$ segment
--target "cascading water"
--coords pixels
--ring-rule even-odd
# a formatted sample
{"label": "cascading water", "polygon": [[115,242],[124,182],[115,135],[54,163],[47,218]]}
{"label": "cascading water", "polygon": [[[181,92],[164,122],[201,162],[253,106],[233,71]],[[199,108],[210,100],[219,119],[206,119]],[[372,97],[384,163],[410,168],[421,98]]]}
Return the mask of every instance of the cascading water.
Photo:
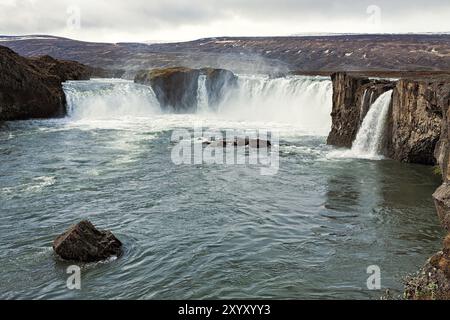
{"label": "cascading water", "polygon": [[[272,79],[266,76],[252,76],[242,75],[238,76],[236,85],[221,89],[225,93],[218,105],[214,106],[209,105],[205,74],[198,78],[197,101],[197,112],[199,116],[223,120],[265,123],[281,123],[296,127],[310,135],[327,135],[331,125],[332,85],[329,78],[319,77],[291,76]],[[86,119],[91,120],[114,119],[120,119],[124,117],[147,117],[162,113],[161,108],[151,87],[137,84],[126,80],[98,79],[89,81],[69,81],[64,84],[64,88],[68,104],[68,116],[75,120]]]}
{"label": "cascading water", "polygon": [[382,146],[383,135],[393,90],[389,90],[383,94],[373,103],[363,121],[352,146],[351,152],[359,157],[366,158],[373,158],[380,157],[379,153]]}
{"label": "cascading water", "polygon": [[272,79],[264,76],[245,76],[241,75],[238,79],[237,87],[230,91],[218,108],[218,112],[222,117],[245,121],[279,122],[294,125],[312,134],[327,135],[331,126],[331,119],[330,115],[332,104],[332,84],[329,78],[317,77],[293,76]]}
{"label": "cascading water", "polygon": [[206,86],[206,76],[204,75],[200,75],[198,79],[197,100],[197,111],[200,112],[208,112],[209,110],[209,103],[208,94]]}
{"label": "cascading water", "polygon": [[66,96],[68,109],[67,112],[70,117],[77,120],[86,119],[92,120],[107,119],[119,119],[125,117],[135,117],[148,116],[160,112],[159,104],[151,87],[136,84],[131,81],[115,79],[96,79],[87,81],[69,81],[63,84],[63,88]]}

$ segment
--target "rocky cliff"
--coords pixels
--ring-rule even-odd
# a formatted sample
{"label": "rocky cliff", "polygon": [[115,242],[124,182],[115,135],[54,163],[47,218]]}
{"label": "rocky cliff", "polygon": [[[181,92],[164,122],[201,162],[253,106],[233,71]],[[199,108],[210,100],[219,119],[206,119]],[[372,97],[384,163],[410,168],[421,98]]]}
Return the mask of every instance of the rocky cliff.
{"label": "rocky cliff", "polygon": [[330,145],[350,148],[364,117],[372,104],[383,92],[393,89],[393,95],[388,117],[388,122],[385,134],[384,149],[384,154],[390,158],[404,162],[427,164],[436,164],[435,148],[441,134],[445,88],[444,84],[435,79],[423,79],[419,80],[401,79],[397,81],[376,79],[342,73],[332,74],[333,90],[332,128],[327,141]]}
{"label": "rocky cliff", "polygon": [[[450,233],[450,151],[449,147],[450,135],[450,79],[444,78],[403,79],[388,82],[370,79],[360,76],[351,76],[342,72],[332,75],[333,91],[332,129],[327,143],[342,147],[350,147],[358,131],[361,120],[367,112],[366,108],[377,98],[367,99],[367,92],[373,92],[374,97],[378,96],[385,91],[394,88],[391,106],[388,115],[388,123],[385,134],[385,155],[397,161],[425,164],[438,164],[442,173],[443,183],[433,195],[439,219],[446,230]],[[418,274],[408,279],[405,286],[405,297],[409,299],[450,299],[450,235],[443,241],[443,250],[432,256]]]}
{"label": "rocky cliff", "polygon": [[357,134],[359,128],[372,103],[383,93],[393,88],[394,84],[390,81],[384,80],[370,79],[366,77],[351,76],[345,73],[335,73],[331,75],[333,86],[333,106],[331,115],[332,117],[332,128],[327,140],[327,144],[343,147],[350,148]]}
{"label": "rocky cliff", "polygon": [[77,62],[57,60],[49,56],[45,56],[33,58],[25,58],[20,56],[8,48],[0,46],[0,121],[17,120],[21,120],[35,118],[48,118],[65,116],[66,112],[66,103],[64,94],[61,83],[68,80],[85,80],[91,77],[106,71],[99,69],[95,69]]}
{"label": "rocky cliff", "polygon": [[137,73],[134,80],[137,83],[151,86],[162,108],[169,111],[181,113],[188,112],[195,112],[197,105],[197,95],[199,79],[200,75],[205,75],[205,85],[208,96],[209,105],[213,107],[217,105],[224,97],[227,89],[236,84],[237,78],[233,73],[227,70],[221,69],[206,68],[202,69],[194,69],[182,67],[177,67],[173,68],[169,68],[148,70],[144,70]]}
{"label": "rocky cliff", "polygon": [[390,128],[388,135],[389,146],[386,154],[391,158],[404,162],[427,164],[435,164],[434,150],[439,139],[441,131],[442,113],[443,106],[439,100],[443,93],[440,91],[438,83],[430,80],[414,80],[402,79],[398,81],[394,90],[392,108],[390,116]]}

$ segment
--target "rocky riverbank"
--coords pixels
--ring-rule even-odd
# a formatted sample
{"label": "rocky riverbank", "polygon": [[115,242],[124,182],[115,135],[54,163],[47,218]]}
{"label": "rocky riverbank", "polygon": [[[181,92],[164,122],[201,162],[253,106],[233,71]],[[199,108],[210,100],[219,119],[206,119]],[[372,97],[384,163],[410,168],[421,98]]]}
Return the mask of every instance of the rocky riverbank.
{"label": "rocky riverbank", "polygon": [[[332,74],[333,90],[332,129],[328,138],[328,144],[343,147],[351,147],[361,124],[361,120],[376,97],[393,88],[393,94],[384,135],[384,156],[403,162],[438,165],[442,174],[443,183],[433,195],[438,215],[444,228],[450,233],[450,191],[449,156],[450,122],[448,113],[450,105],[450,80],[446,77],[426,77],[417,79],[382,80],[359,76],[349,75],[345,73]],[[450,278],[450,245],[447,237],[443,250],[432,257],[416,277],[410,278],[406,284],[405,297],[412,299],[449,298]]]}
{"label": "rocky riverbank", "polygon": [[0,46],[0,121],[21,120],[37,118],[49,118],[62,117],[66,115],[66,102],[64,93],[62,87],[62,82],[69,80],[87,80],[92,77],[99,76],[108,76],[113,75],[112,71],[90,67],[77,62],[72,61],[56,60],[49,56],[45,56],[33,58],[27,58],[20,56],[10,49]]}

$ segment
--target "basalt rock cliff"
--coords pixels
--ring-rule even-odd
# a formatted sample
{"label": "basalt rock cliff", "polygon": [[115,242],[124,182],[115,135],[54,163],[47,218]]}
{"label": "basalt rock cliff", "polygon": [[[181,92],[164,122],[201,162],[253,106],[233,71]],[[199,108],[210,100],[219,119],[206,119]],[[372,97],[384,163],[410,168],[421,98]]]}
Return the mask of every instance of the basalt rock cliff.
{"label": "basalt rock cliff", "polygon": [[[439,219],[446,231],[450,233],[450,128],[450,79],[443,77],[415,79],[403,79],[388,81],[373,80],[362,76],[352,76],[342,73],[332,75],[333,89],[332,129],[327,143],[342,147],[350,147],[361,124],[361,119],[367,111],[366,106],[370,106],[374,99],[368,99],[372,102],[366,104],[368,86],[373,90],[375,96],[393,88],[393,93],[384,136],[385,147],[384,152],[386,156],[399,161],[424,164],[438,164],[443,177],[443,183],[433,195]],[[409,299],[450,299],[450,234],[444,241],[442,250],[431,257],[417,275],[411,277],[406,281],[404,296]]]}
{"label": "basalt rock cliff", "polygon": [[357,134],[359,128],[372,103],[383,93],[393,88],[393,83],[386,80],[374,80],[364,77],[351,76],[345,73],[335,73],[331,75],[333,86],[333,106],[331,115],[332,117],[332,126],[331,131],[328,137],[327,143],[334,146],[350,148]]}
{"label": "basalt rock cliff", "polygon": [[362,76],[349,75],[345,73],[337,73],[332,75],[333,89],[332,128],[327,140],[328,144],[340,147],[351,147],[365,115],[374,101],[384,92],[393,89],[393,94],[384,135],[384,155],[397,161],[425,164],[437,164],[435,153],[436,146],[440,138],[445,105],[446,89],[446,80],[432,79],[424,79],[414,80],[408,79],[390,80],[372,79]]}
{"label": "basalt rock cliff", "polygon": [[46,118],[63,117],[66,113],[66,102],[64,93],[62,87],[62,82],[69,80],[87,80],[93,76],[100,76],[109,72],[105,70],[90,67],[77,62],[70,61],[56,60],[49,56],[45,56],[33,58],[25,58],[20,56],[8,48],[0,46],[0,121],[17,120],[22,120],[36,118]]}
{"label": "basalt rock cliff", "polygon": [[208,68],[200,69],[194,69],[182,67],[177,67],[173,68],[168,68],[148,70],[144,70],[137,73],[134,80],[137,83],[151,86],[162,108],[176,113],[195,112],[197,105],[197,94],[200,75],[205,75],[205,85],[208,97],[209,105],[213,107],[218,105],[220,101],[224,98],[226,91],[236,84],[237,78],[230,70]]}

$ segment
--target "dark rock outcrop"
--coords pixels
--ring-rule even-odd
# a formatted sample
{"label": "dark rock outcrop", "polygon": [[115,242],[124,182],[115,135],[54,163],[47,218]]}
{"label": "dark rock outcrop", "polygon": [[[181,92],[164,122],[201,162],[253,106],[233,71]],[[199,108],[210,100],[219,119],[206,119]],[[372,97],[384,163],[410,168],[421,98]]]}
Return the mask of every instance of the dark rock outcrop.
{"label": "dark rock outcrop", "polygon": [[356,136],[360,126],[372,103],[384,92],[393,89],[393,96],[389,112],[384,140],[384,154],[393,159],[404,162],[427,164],[436,164],[435,153],[436,147],[441,135],[441,124],[443,116],[443,108],[449,87],[434,80],[415,80],[401,79],[397,81],[379,80],[358,76],[351,76],[345,73],[332,74],[333,91],[332,128],[327,141],[331,145],[350,148]]}
{"label": "dark rock outcrop", "polygon": [[[393,159],[405,162],[428,164],[438,163],[443,176],[443,183],[433,195],[439,219],[446,230],[450,233],[450,151],[449,147],[450,135],[450,81],[447,77],[434,76],[417,80],[403,79],[396,81],[391,105],[388,115],[388,123],[385,134],[385,154]],[[367,103],[367,92],[372,91],[376,97],[383,92],[393,88],[394,83],[374,83],[369,79],[358,76],[350,76],[344,73],[339,73],[332,76],[334,90],[333,95],[332,129],[327,143],[339,146],[350,147],[357,133],[359,126],[367,111],[366,106],[371,104],[376,98],[369,99],[371,103]],[[406,280],[404,294],[407,299],[450,299],[450,234],[444,241],[443,250],[432,256],[418,274]]]}
{"label": "dark rock outcrop", "polygon": [[237,138],[237,137],[232,140],[228,140],[224,139],[215,141],[205,141],[204,140],[203,145],[208,145],[214,147],[225,147],[229,146],[240,147],[247,146],[253,148],[268,148],[272,145],[270,140],[266,140],[257,138]]}
{"label": "dark rock outcrop", "polygon": [[193,69],[181,67],[172,68],[158,69],[138,72],[134,80],[137,83],[151,86],[160,104],[163,109],[179,113],[190,112],[194,112],[197,107],[197,94],[200,74],[206,76],[205,85],[208,97],[208,103],[210,107],[215,108],[224,98],[229,90],[236,86],[237,81],[237,77],[230,71],[222,69],[205,68],[201,69]]}
{"label": "dark rock outcrop", "polygon": [[352,76],[345,73],[335,73],[331,76],[333,85],[333,103],[331,117],[332,115],[332,128],[327,140],[328,144],[337,146],[350,148],[357,134],[359,128],[372,103],[383,93],[393,88],[394,84],[392,81],[371,79],[366,77]]}
{"label": "dark rock outcrop", "polygon": [[63,117],[66,113],[66,102],[61,83],[68,80],[84,80],[89,79],[92,74],[93,69],[89,67],[76,62],[56,60],[48,56],[27,59],[18,55],[10,49],[0,46],[0,121],[17,120],[21,120],[35,118],[44,118]]}
{"label": "dark rock outcrop", "polygon": [[[430,82],[421,82],[412,87],[423,86],[422,94],[416,95],[417,101],[408,103],[411,105],[420,105],[423,111],[424,106],[428,108],[427,112],[431,111],[435,114],[439,114],[438,108],[442,118],[440,122],[440,135],[439,140],[436,144],[434,152],[434,157],[440,168],[442,175],[443,183],[435,192],[433,196],[438,216],[441,223],[447,232],[450,232],[450,181],[449,170],[450,162],[449,135],[450,119],[449,115],[450,109],[450,81],[440,80]],[[432,256],[418,274],[408,279],[405,285],[405,297],[409,299],[450,299],[450,233],[445,239],[443,243],[443,250]]]}
{"label": "dark rock outcrop", "polygon": [[434,155],[435,147],[439,139],[441,131],[442,113],[442,107],[437,99],[440,95],[437,84],[432,82],[402,79],[398,81],[394,90],[392,108],[391,112],[388,138],[389,144],[387,155],[391,158],[399,161],[406,162],[426,164],[435,164],[436,161]]}
{"label": "dark rock outcrop", "polygon": [[62,258],[66,260],[85,262],[92,262],[105,260],[113,256],[120,256],[122,252],[122,243],[109,231],[99,231],[93,226],[91,222],[84,220],[77,224],[72,226],[66,231],[55,239],[53,245],[54,251]]}
{"label": "dark rock outcrop", "polygon": [[148,71],[142,71],[138,72],[134,80],[137,83],[151,86],[162,108],[177,112],[192,112],[196,110],[197,100],[198,78],[200,74],[200,71],[196,69],[178,67],[176,68],[156,69]]}

